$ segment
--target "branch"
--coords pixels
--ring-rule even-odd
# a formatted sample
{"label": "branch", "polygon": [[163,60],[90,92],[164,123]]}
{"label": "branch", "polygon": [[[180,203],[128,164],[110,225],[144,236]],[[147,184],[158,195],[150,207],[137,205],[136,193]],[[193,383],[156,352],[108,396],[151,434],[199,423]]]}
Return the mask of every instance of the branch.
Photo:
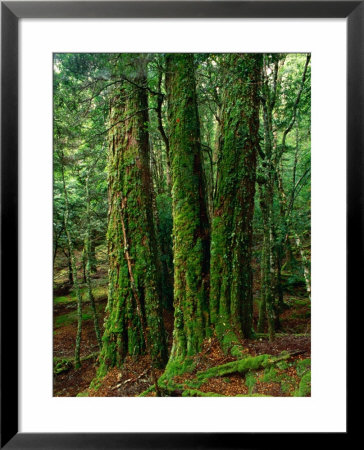
{"label": "branch", "polygon": [[311,56],[309,53],[306,58],[306,61],[302,77],[301,85],[296,98],[293,108],[293,112],[291,121],[286,129],[283,134],[281,151],[279,157],[281,157],[285,150],[285,146],[286,138],[288,134],[291,130],[295,122],[296,118],[297,110],[303,89],[306,77],[307,71]]}

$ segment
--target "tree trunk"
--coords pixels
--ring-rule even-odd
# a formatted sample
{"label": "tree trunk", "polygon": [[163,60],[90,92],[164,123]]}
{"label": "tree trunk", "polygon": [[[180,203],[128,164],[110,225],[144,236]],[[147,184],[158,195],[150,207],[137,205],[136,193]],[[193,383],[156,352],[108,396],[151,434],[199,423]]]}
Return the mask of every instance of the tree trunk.
{"label": "tree trunk", "polygon": [[173,311],[173,263],[172,232],[173,225],[172,222],[172,202],[170,196],[166,194],[160,194],[156,199],[156,219],[157,239],[159,246],[160,258],[162,267],[161,271],[162,275],[162,289],[163,305],[165,309]]}
{"label": "tree trunk", "polygon": [[92,231],[94,230],[90,230],[90,269],[93,274],[97,273],[97,267],[96,248],[96,239],[95,232]]}
{"label": "tree trunk", "polygon": [[291,232],[294,236],[294,242],[296,247],[300,254],[301,258],[301,263],[304,275],[307,293],[309,298],[311,299],[311,285],[310,264],[304,252],[301,241],[296,231],[291,226],[291,215],[293,207],[294,195],[292,196],[290,205],[288,205],[287,198],[283,188],[282,180],[279,171],[277,171],[277,182],[281,211],[282,222],[284,227],[285,236],[281,240],[289,246],[289,236]]}
{"label": "tree trunk", "polygon": [[66,185],[65,181],[64,168],[64,163],[63,161],[64,157],[62,152],[61,161],[62,177],[65,201],[65,205],[64,226],[66,233],[68,242],[69,252],[69,264],[71,267],[71,269],[73,284],[76,293],[77,301],[77,327],[75,347],[75,367],[76,369],[80,368],[81,364],[80,357],[80,352],[82,333],[82,300],[81,293],[78,281],[77,271],[76,260],[70,229],[69,218],[70,211],[68,199],[68,194]]}
{"label": "tree trunk", "polygon": [[261,55],[251,54],[244,55],[232,54],[226,57],[226,73],[223,89],[222,126],[222,139],[217,171],[217,180],[212,231],[211,260],[211,316],[219,334],[225,333],[225,328],[231,326],[233,330],[247,337],[251,337],[252,327],[252,270],[251,266],[252,244],[252,224],[254,204],[256,165],[256,156],[259,143],[258,131],[259,127],[259,111],[258,86],[262,62]]}
{"label": "tree trunk", "polygon": [[311,284],[310,267],[310,263],[306,255],[302,245],[301,240],[298,234],[294,231],[294,240],[297,248],[300,254],[303,270],[306,287],[306,290],[309,298],[311,301]]}
{"label": "tree trunk", "polygon": [[[69,244],[69,241],[67,241],[68,243],[68,253],[66,254],[67,258],[68,270],[68,281],[71,286],[75,285],[74,284],[74,280],[72,266],[71,252]],[[67,236],[67,231],[66,234]],[[68,239],[68,236],[67,237]]]}
{"label": "tree trunk", "polygon": [[192,355],[200,351],[202,342],[208,332],[209,322],[209,309],[208,305],[209,285],[209,270],[210,240],[208,216],[206,202],[205,186],[200,139],[200,129],[196,93],[193,54],[169,54],[166,58],[166,87],[168,99],[168,117],[169,121],[172,183],[173,221],[174,279],[174,299],[175,315],[173,344],[171,358],[183,358],[188,355]]}
{"label": "tree trunk", "polygon": [[[152,205],[152,185],[151,180],[148,129],[148,109],[146,69],[146,62],[143,55],[129,55],[129,63],[134,69],[132,83],[125,82],[120,91],[113,99],[110,111],[108,178],[109,201],[108,224],[109,286],[107,313],[101,358],[100,374],[106,373],[107,367],[121,365],[126,355],[139,355],[145,352],[146,344],[137,304],[133,292],[137,292],[140,303],[141,312],[146,323],[152,362],[154,366],[163,367],[167,358],[167,351],[161,304],[161,284],[157,261],[158,256]],[[133,279],[131,279],[126,253],[131,260]],[[127,248],[124,243],[123,225],[127,241]]]}
{"label": "tree trunk", "polygon": [[100,329],[98,321],[98,316],[94,296],[92,290],[91,274],[92,270],[92,256],[91,233],[90,206],[89,183],[89,178],[87,175],[86,180],[86,199],[87,209],[86,211],[87,227],[85,245],[85,274],[89,299],[93,314],[94,326],[96,337],[100,349],[100,351],[102,347],[102,343]]}
{"label": "tree trunk", "polygon": [[[272,116],[274,103],[272,97],[274,98],[275,94],[270,92],[265,74],[262,85],[264,140],[264,159],[262,163],[264,181],[260,185],[259,189],[261,210],[263,223],[263,242],[261,260],[262,272],[262,297],[259,312],[258,331],[263,333],[266,319],[267,316],[268,321],[268,331],[270,340],[274,339],[276,317],[275,316],[275,288],[274,267],[273,250],[274,246],[273,215],[274,183],[274,179],[275,171],[273,163],[273,147]],[[278,70],[277,64],[275,69]]]}
{"label": "tree trunk", "polygon": [[87,238],[86,238],[84,243],[84,247],[82,251],[82,259],[81,257],[82,263],[83,283],[87,284],[86,269],[87,261],[86,250],[87,242]]}

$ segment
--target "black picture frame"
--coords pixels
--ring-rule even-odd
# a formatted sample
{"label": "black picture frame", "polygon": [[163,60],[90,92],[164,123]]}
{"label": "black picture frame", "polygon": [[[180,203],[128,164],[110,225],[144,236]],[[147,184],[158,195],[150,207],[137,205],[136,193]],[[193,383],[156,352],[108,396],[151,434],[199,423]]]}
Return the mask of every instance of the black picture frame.
{"label": "black picture frame", "polygon": [[[33,2],[5,1],[1,3],[1,448],[18,449],[112,449],[170,448],[174,449],[191,448],[259,448],[269,440],[271,444],[281,439],[280,434],[234,433],[82,433],[18,433],[18,326],[17,322],[18,310],[18,146],[18,19],[24,18],[226,18],[347,18],[347,212],[347,303],[358,301],[357,295],[364,268],[363,264],[364,164],[364,1],[189,1],[112,1]],[[338,442],[349,435],[339,432],[335,438]],[[300,445],[307,443],[308,433],[300,437]],[[320,437],[316,434],[316,444]]]}

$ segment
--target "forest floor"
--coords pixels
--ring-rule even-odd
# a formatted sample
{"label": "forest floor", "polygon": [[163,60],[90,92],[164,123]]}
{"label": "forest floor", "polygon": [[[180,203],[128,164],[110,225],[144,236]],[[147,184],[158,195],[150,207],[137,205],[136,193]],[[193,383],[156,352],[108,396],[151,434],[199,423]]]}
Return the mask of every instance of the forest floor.
{"label": "forest floor", "polygon": [[[173,380],[180,388],[168,393],[172,396],[190,395],[194,396],[310,396],[310,350],[311,346],[310,329],[310,301],[306,298],[303,286],[297,286],[294,290],[285,292],[284,299],[286,308],[281,317],[281,329],[273,342],[269,342],[266,334],[258,334],[255,339],[241,341],[244,358],[266,354],[278,356],[287,352],[293,356],[286,355],[283,360],[267,367],[242,373],[237,372],[222,376],[213,376],[198,384],[198,390],[189,388],[196,382],[197,373],[237,360],[232,356],[223,352],[216,338],[206,339],[202,351],[193,358],[192,369],[181,375],[174,376]],[[75,370],[73,363],[77,324],[76,299],[73,292],[64,284],[55,290],[54,301],[54,331],[53,335],[54,365],[54,381],[53,388],[54,396],[97,396],[108,397],[145,395],[154,397],[156,393],[149,389],[152,385],[149,357],[145,356],[136,358],[127,357],[122,370],[114,368],[110,370],[97,390],[88,389],[96,374],[98,350],[90,304],[86,300],[87,296],[83,295],[83,326],[81,346],[81,369]],[[99,324],[102,331],[107,299],[107,272],[102,270],[93,277],[94,292],[99,318]],[[173,311],[164,311],[164,320],[170,348],[172,343],[173,321]],[[254,323],[258,316],[258,301],[254,302]],[[86,295],[86,287],[81,285],[81,291]],[[164,370],[158,370],[156,375],[161,376]]]}

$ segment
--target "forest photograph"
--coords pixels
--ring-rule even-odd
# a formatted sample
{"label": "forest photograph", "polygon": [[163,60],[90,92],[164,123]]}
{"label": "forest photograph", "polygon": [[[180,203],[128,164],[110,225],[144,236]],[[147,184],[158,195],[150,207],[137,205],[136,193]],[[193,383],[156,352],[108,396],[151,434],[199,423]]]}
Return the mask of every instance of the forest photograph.
{"label": "forest photograph", "polygon": [[53,397],[309,397],[311,393],[311,55],[305,53],[53,53]]}

